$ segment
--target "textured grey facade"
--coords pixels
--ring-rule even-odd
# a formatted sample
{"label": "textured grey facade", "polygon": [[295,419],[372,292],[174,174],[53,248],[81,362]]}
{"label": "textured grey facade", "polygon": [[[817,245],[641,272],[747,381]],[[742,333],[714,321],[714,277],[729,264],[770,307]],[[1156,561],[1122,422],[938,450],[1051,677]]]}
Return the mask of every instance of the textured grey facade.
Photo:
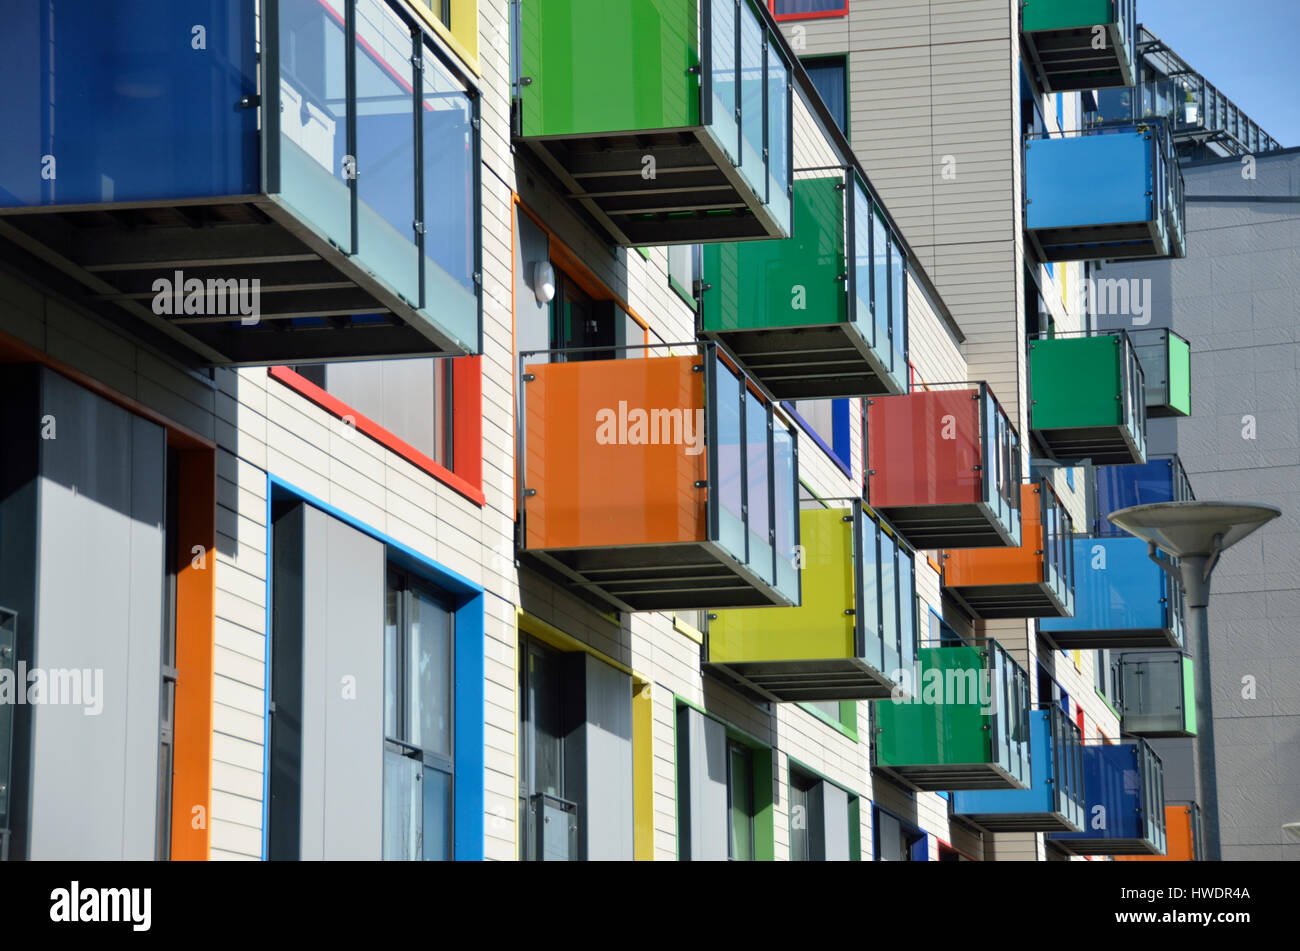
{"label": "textured grey facade", "polygon": [[[1199,500],[1242,500],[1276,505],[1284,515],[1225,554],[1215,573],[1209,611],[1223,858],[1230,860],[1300,858],[1300,845],[1287,839],[1281,825],[1300,820],[1300,476],[1300,160],[1300,148],[1261,155],[1186,164],[1189,248],[1187,259],[1105,267],[1098,277],[1150,280],[1150,327],[1169,327],[1191,341],[1194,413],[1187,419],[1151,421],[1150,452],[1180,454]],[[1154,744],[1164,760],[1168,799],[1194,798],[1192,740],[1162,740]],[[1134,328],[1130,318],[1100,317],[1100,326]]]}

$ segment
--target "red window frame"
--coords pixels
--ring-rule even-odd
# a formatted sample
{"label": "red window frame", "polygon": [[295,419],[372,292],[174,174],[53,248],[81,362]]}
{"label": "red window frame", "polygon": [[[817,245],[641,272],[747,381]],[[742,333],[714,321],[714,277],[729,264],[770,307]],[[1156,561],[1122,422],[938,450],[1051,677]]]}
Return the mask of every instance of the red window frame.
{"label": "red window frame", "polygon": [[807,20],[838,18],[848,16],[850,0],[843,0],[843,8],[838,10],[832,10],[803,13],[778,14],[775,9],[777,0],[768,0],[769,9],[775,20],[781,22]]}
{"label": "red window frame", "polygon": [[453,470],[443,466],[390,431],[333,396],[287,366],[269,367],[270,376],[337,418],[351,417],[357,430],[479,506],[486,502],[482,487],[482,356],[451,357],[453,426],[452,439]]}

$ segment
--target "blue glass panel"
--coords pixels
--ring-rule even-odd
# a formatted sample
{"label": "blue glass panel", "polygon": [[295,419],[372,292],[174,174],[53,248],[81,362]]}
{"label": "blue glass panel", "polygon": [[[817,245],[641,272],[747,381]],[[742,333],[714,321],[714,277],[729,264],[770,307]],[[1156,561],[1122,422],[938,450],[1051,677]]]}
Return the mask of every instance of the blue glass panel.
{"label": "blue glass panel", "polygon": [[908,380],[908,371],[906,349],[906,257],[901,244],[895,241],[891,247],[890,263],[891,273],[890,285],[891,293],[890,313],[892,358],[890,364],[895,381],[905,387]]}
{"label": "blue glass panel", "polygon": [[861,183],[855,176],[853,193],[854,249],[853,276],[855,299],[851,301],[850,319],[856,322],[858,331],[871,346],[879,349],[877,332],[872,320],[873,315],[871,297],[872,262],[870,245],[872,224],[871,203]]}
{"label": "blue glass panel", "polygon": [[[900,615],[898,646],[898,666],[904,669],[910,669],[915,659],[916,623],[915,565],[914,557],[900,547],[898,558],[898,571]],[[892,670],[886,673],[893,674]]]}
{"label": "blue glass panel", "polygon": [[873,204],[871,239],[872,298],[876,329],[874,337],[878,357],[886,364],[887,369],[894,370],[889,345],[889,237],[879,210]]}
{"label": "blue glass panel", "polygon": [[256,94],[256,25],[253,0],[228,0],[195,6],[168,0],[134,0],[130,7],[98,0],[13,0],[5,5],[0,54],[7,75],[0,103],[0,207],[123,202],[253,194],[260,190],[256,108],[240,108],[240,98]]}
{"label": "blue glass panel", "polygon": [[1125,840],[1151,843],[1163,850],[1163,793],[1159,761],[1152,756],[1146,744],[1122,743],[1110,745],[1088,745],[1083,748],[1083,787],[1086,799],[1084,831],[1077,833],[1056,833],[1051,838],[1067,841],[1075,839]]}
{"label": "blue glass panel", "polygon": [[846,66],[843,56],[834,58],[805,60],[803,64],[808,75],[821,98],[842,132],[847,132],[848,110],[847,95]]}
{"label": "blue glass panel", "polygon": [[356,0],[356,55],[358,204],[358,255],[361,262],[413,305],[420,303],[419,258],[416,237],[415,103],[413,57],[414,45],[409,28],[381,0]]}
{"label": "blue glass panel", "polygon": [[472,103],[460,84],[454,81],[430,52],[425,52],[423,75],[423,141],[424,205],[422,217],[425,227],[424,304],[446,330],[466,343],[476,344],[478,332],[478,306],[474,277],[480,201],[477,191],[476,158]]}
{"label": "blue glass panel", "polygon": [[[1147,133],[1120,131],[1113,134],[1097,134],[1065,138],[1033,139],[1026,151],[1026,188],[1031,201],[1027,214],[1027,229],[1059,228],[1152,221],[1154,186],[1151,143]],[[1088,195],[1088,201],[1079,201],[1079,195]]]}
{"label": "blue glass panel", "polygon": [[353,249],[349,179],[355,168],[348,160],[347,142],[346,61],[347,40],[344,29],[343,0],[280,0],[280,188],[280,197],[327,238],[346,251]]}
{"label": "blue glass panel", "polygon": [[1183,500],[1184,494],[1176,484],[1176,473],[1174,461],[1170,459],[1155,459],[1142,464],[1100,467],[1096,471],[1097,503],[1098,516],[1096,530],[1099,535],[1118,537],[1129,537],[1128,533],[1112,524],[1107,517],[1112,512],[1135,505]]}
{"label": "blue glass panel", "polygon": [[863,634],[865,651],[862,657],[876,670],[887,675],[893,672],[885,668],[881,626],[881,598],[879,545],[882,534],[878,525],[864,514],[862,518],[862,536],[860,542],[860,549],[863,595],[858,621]]}
{"label": "blue glass panel", "polygon": [[1044,618],[1040,620],[1040,630],[1046,633],[1057,631],[1089,631],[1164,630],[1169,628],[1171,613],[1167,601],[1168,585],[1164,571],[1148,559],[1147,543],[1135,538],[1093,538],[1078,536],[1074,538],[1075,612],[1071,618]]}

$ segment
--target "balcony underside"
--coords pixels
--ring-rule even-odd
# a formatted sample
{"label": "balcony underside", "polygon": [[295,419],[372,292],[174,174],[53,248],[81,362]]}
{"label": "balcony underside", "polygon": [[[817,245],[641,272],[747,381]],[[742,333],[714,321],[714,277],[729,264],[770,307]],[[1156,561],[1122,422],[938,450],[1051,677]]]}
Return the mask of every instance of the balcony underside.
{"label": "balcony underside", "polygon": [[706,663],[704,668],[747,694],[775,702],[804,702],[846,700],[879,700],[891,698],[894,683],[857,657],[825,660]]}
{"label": "balcony underside", "polygon": [[634,545],[616,548],[527,550],[522,553],[537,559],[569,582],[618,609],[626,612],[743,608],[763,606],[789,606],[790,601],[719,547],[707,541],[658,545]]}
{"label": "balcony underside", "polygon": [[981,619],[1014,619],[1070,616],[1065,606],[1050,585],[1044,582],[1022,584],[945,587],[945,591],[964,604],[973,617]]}
{"label": "balcony underside", "polygon": [[1029,233],[1042,260],[1052,262],[1103,260],[1131,260],[1162,259],[1171,256],[1170,247],[1155,221],[1122,224],[1086,225],[1071,227],[1052,227],[1033,229]]}
{"label": "balcony underside", "polygon": [[1164,853],[1151,843],[1143,839],[1116,839],[1053,839],[1052,842],[1064,851],[1078,856],[1101,855],[1159,855]]}
{"label": "balcony underside", "polygon": [[904,391],[890,380],[886,369],[850,325],[843,323],[817,327],[732,331],[706,331],[701,335],[719,341],[733,354],[747,371],[763,383],[775,398],[783,400],[815,399],[899,394]]}
{"label": "balcony underside", "polygon": [[1119,41],[1119,32],[1115,24],[1107,24],[1105,49],[1095,49],[1095,26],[1023,33],[1031,62],[1035,63],[1044,92],[1051,93],[1132,86],[1134,80],[1132,64]]}
{"label": "balcony underside", "polygon": [[1126,426],[1117,424],[1104,426],[1051,429],[1034,429],[1034,432],[1056,459],[1077,459],[1090,458],[1095,466],[1137,464],[1145,462],[1145,455]]}
{"label": "balcony underside", "polygon": [[969,764],[878,765],[874,768],[892,775],[915,789],[922,791],[945,791],[1015,789],[1024,789],[1023,785],[998,765],[987,763]]}
{"label": "balcony underside", "polygon": [[1007,813],[969,814],[961,813],[960,817],[977,825],[990,832],[998,833],[1011,832],[1073,832],[1080,831],[1078,826],[1065,816],[1059,813]]}
{"label": "balcony underside", "polygon": [[[570,200],[584,208],[620,246],[653,246],[778,238],[784,236],[762,203],[703,126],[676,130],[522,139],[558,179]],[[645,157],[654,158],[654,177],[645,177]]]}
{"label": "balcony underside", "polygon": [[1121,730],[1125,736],[1130,736],[1146,738],[1186,738],[1195,737],[1196,733],[1181,726],[1166,728],[1150,728],[1142,726],[1133,726],[1131,723],[1121,720]]}
{"label": "balcony underside", "polygon": [[[464,353],[409,303],[395,297],[349,257],[295,221],[293,216],[270,198],[255,196],[207,202],[148,203],[0,212],[0,236],[81,284],[87,305],[116,304],[124,318],[131,317],[196,353],[201,363],[220,366],[262,365],[399,357],[458,355]],[[234,306],[201,306],[204,313],[156,314],[156,280],[173,282],[178,271],[185,280],[223,281],[260,281],[255,322],[244,325]]]}
{"label": "balcony underside", "polygon": [[883,515],[900,534],[917,550],[1001,547],[1010,545],[1012,541],[988,507],[981,503],[922,506],[873,506],[874,510]]}
{"label": "balcony underside", "polygon": [[1040,630],[1041,634],[1062,650],[1092,650],[1181,647],[1181,643],[1169,628],[1133,628],[1086,631]]}

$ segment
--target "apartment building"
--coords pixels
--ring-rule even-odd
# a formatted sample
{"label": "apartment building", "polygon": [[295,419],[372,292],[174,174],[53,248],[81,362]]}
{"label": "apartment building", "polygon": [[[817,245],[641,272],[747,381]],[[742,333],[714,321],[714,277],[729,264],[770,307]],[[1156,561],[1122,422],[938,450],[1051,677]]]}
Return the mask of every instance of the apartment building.
{"label": "apartment building", "polygon": [[[1134,340],[1084,323],[1085,261],[1182,255],[1181,182],[1168,140],[1154,123],[1078,137],[1088,90],[1134,83],[1132,4],[1065,4],[1084,20],[1025,20],[1013,0],[825,4],[777,0],[215,0],[200,7],[144,0],[129,18],[90,0],[21,0],[0,46],[13,75],[0,167],[0,663],[24,701],[0,705],[0,844],[8,858],[993,860],[1166,853],[1163,766],[1139,729],[1123,729],[1097,651],[1179,645],[1177,592],[1122,539],[1088,535],[1102,477],[1129,492],[1147,460],[1146,415],[1184,413],[1185,393],[1147,388]],[[1088,169],[1106,196],[1081,220],[1068,196]],[[1099,56],[1069,54],[1095,26],[1108,38]]]}

